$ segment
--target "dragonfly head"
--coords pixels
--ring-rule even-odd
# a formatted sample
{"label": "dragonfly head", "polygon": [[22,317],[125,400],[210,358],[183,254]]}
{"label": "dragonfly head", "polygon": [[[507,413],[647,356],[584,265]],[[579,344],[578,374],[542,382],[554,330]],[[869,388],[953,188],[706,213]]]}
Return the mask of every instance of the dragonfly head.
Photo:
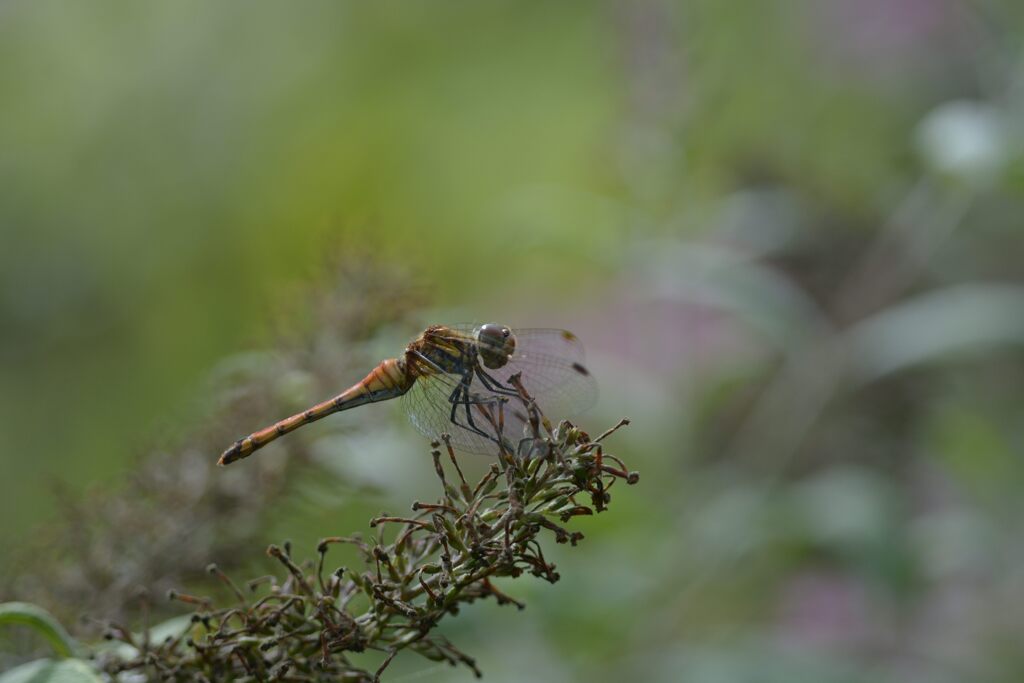
{"label": "dragonfly head", "polygon": [[478,353],[485,367],[489,369],[497,369],[506,365],[510,357],[515,351],[515,337],[509,328],[495,323],[489,323],[481,326],[477,332]]}

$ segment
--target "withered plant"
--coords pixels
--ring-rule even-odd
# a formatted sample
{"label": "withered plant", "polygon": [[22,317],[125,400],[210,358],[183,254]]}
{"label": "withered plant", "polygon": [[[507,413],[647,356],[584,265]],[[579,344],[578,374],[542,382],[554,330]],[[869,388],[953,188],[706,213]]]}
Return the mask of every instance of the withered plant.
{"label": "withered plant", "polygon": [[[524,605],[497,588],[494,579],[529,574],[553,583],[560,579],[554,564],[545,559],[541,541],[547,534],[557,543],[577,544],[584,536],[563,526],[574,517],[607,510],[612,486],[620,479],[632,484],[639,479],[618,458],[604,451],[603,440],[625,423],[625,419],[595,439],[565,420],[553,429],[513,377],[520,398],[531,414],[529,438],[520,441],[515,453],[506,448],[484,476],[473,485],[466,480],[447,438],[433,445],[432,455],[442,494],[434,503],[413,502],[409,516],[381,516],[369,521],[375,535],[322,538],[315,559],[297,560],[289,543],[269,546],[266,553],[280,565],[278,572],[240,585],[214,564],[208,570],[229,588],[234,601],[217,606],[212,599],[171,591],[170,598],[194,607],[190,622],[159,640],[112,623],[106,636],[125,645],[98,657],[98,668],[115,678],[128,672],[163,681],[377,681],[399,651],[410,650],[431,660],[467,666],[479,677],[476,661],[433,630],[445,615],[457,613],[460,605],[491,596],[500,604]],[[335,566],[327,559],[331,546],[344,543],[356,547],[363,564],[358,569]],[[352,662],[351,654],[369,650],[383,652],[383,662],[373,673]],[[488,415],[500,428],[501,413]]]}

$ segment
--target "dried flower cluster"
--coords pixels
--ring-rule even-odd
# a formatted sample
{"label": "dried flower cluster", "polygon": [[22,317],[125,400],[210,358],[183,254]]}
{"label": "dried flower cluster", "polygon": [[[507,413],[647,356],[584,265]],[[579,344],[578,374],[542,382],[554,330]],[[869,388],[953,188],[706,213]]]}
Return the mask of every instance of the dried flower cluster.
{"label": "dried flower cluster", "polygon": [[[449,444],[435,443],[432,454],[443,494],[436,503],[415,502],[409,517],[381,516],[369,522],[377,531],[373,538],[333,537],[320,541],[317,560],[295,561],[290,544],[270,546],[267,553],[283,567],[278,575],[254,580],[245,591],[213,564],[208,569],[228,587],[237,602],[215,608],[211,599],[172,592],[171,597],[196,607],[188,627],[160,642],[131,634],[128,629],[112,624],[107,636],[128,646],[100,656],[97,665],[110,676],[140,674],[148,680],[185,681],[376,681],[397,653],[407,648],[431,660],[465,665],[480,675],[473,659],[432,631],[445,614],[455,614],[461,604],[492,595],[501,604],[523,605],[497,589],[492,579],[529,573],[553,583],[560,577],[541,550],[540,538],[550,531],[556,542],[576,544],[583,536],[561,526],[573,517],[604,511],[610,500],[609,490],[619,478],[631,484],[639,479],[617,458],[604,452],[603,439],[625,424],[625,420],[595,439],[566,421],[553,429],[530,402],[534,440],[528,455],[504,453],[475,486],[466,481]],[[365,565],[361,571],[329,566],[328,551],[335,544],[353,544]],[[383,662],[374,673],[357,666],[348,655],[368,650],[383,652]]]}

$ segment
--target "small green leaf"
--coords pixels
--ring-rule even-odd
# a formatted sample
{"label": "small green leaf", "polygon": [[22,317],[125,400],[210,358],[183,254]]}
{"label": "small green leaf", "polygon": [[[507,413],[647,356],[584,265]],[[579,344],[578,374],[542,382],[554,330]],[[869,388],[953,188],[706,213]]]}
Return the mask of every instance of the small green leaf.
{"label": "small green leaf", "polygon": [[72,657],[77,647],[76,643],[54,617],[42,608],[28,603],[16,602],[0,603],[0,626],[9,625],[20,625],[27,626],[33,629],[49,642],[57,658]]}
{"label": "small green leaf", "polygon": [[47,659],[41,659],[21,665],[0,675],[0,683],[101,683],[102,679],[83,661],[76,659],[51,660]]}
{"label": "small green leaf", "polygon": [[174,617],[154,626],[150,629],[149,636],[152,643],[157,644],[161,643],[168,638],[173,638],[181,636],[191,628],[192,624],[192,615],[187,614]]}
{"label": "small green leaf", "polygon": [[[166,640],[185,636],[193,627],[192,615],[186,614],[171,618],[152,627],[149,631],[149,639],[151,644],[155,646],[162,645]],[[137,648],[126,643],[120,641],[109,644],[95,646],[105,652],[111,652],[123,659],[128,659],[138,656],[139,652]],[[135,633],[134,638],[138,641],[143,641],[145,633]]]}

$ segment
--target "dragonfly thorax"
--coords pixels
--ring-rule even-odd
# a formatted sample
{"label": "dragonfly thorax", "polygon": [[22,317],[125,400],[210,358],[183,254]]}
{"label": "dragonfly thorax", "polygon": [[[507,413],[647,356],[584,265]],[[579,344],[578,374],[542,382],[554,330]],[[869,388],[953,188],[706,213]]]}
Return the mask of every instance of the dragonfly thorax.
{"label": "dragonfly thorax", "polygon": [[472,368],[474,344],[472,339],[444,326],[432,326],[426,330],[420,338],[411,343],[407,349],[407,356],[411,354],[413,361],[412,366],[428,373],[435,372],[464,376]]}

